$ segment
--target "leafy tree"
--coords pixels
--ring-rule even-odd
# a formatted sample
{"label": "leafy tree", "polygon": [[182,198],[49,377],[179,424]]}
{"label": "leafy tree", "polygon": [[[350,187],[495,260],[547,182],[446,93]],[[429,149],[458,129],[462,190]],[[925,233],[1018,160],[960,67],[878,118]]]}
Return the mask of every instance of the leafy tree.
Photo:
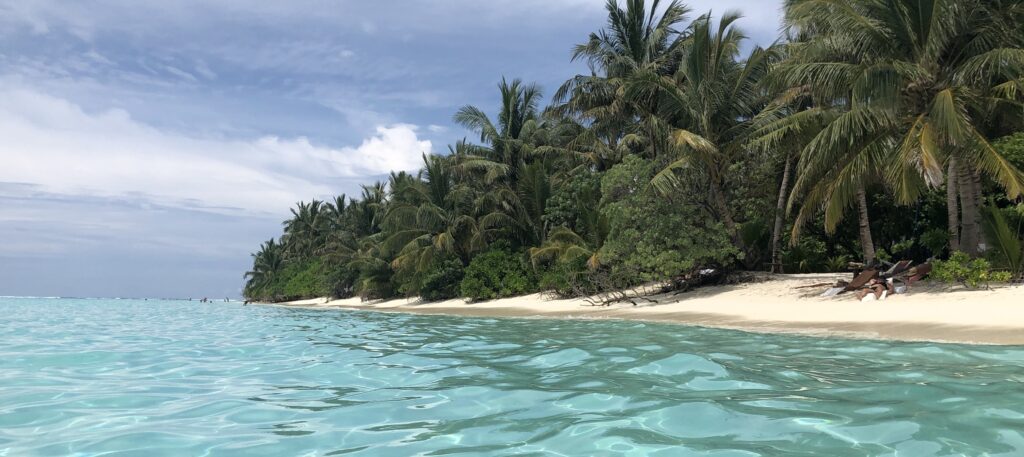
{"label": "leafy tree", "polygon": [[420,289],[420,294],[423,300],[428,301],[436,301],[458,297],[460,292],[459,287],[464,276],[464,267],[461,261],[457,259],[448,259],[436,265],[431,271],[426,274]]}
{"label": "leafy tree", "polygon": [[633,155],[607,172],[602,179],[602,212],[608,221],[609,231],[607,239],[597,254],[598,262],[613,269],[622,269],[634,275],[634,282],[663,280],[694,272],[700,269],[730,265],[741,253],[731,242],[722,224],[702,216],[699,208],[685,201],[666,198],[658,194],[649,183],[659,167],[653,162]]}
{"label": "leafy tree", "polygon": [[474,300],[486,300],[530,293],[537,291],[537,279],[527,263],[524,254],[514,252],[503,246],[497,246],[475,257],[465,270],[465,274],[460,285],[461,296]]}

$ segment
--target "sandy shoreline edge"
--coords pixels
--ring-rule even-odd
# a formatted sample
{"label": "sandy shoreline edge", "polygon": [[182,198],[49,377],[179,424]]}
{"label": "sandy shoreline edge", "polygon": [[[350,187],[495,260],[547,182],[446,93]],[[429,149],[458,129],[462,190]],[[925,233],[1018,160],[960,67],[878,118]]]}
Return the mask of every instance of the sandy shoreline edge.
{"label": "sandy shoreline edge", "polygon": [[327,310],[340,309],[482,317],[499,317],[630,320],[662,322],[768,333],[791,333],[816,336],[999,345],[1024,345],[1024,286],[1003,286],[978,291],[950,290],[941,285],[925,283],[916,285],[910,293],[891,297],[884,301],[862,303],[848,294],[833,298],[818,297],[825,287],[797,288],[849,277],[841,274],[809,274],[805,275],[770,275],[768,281],[736,285],[706,287],[693,292],[652,296],[656,302],[641,301],[637,306],[628,303],[596,308],[583,299],[560,300],[547,298],[539,294],[469,304],[461,299],[424,303],[414,299],[363,302],[358,298],[331,300],[322,298],[275,304],[280,306]]}

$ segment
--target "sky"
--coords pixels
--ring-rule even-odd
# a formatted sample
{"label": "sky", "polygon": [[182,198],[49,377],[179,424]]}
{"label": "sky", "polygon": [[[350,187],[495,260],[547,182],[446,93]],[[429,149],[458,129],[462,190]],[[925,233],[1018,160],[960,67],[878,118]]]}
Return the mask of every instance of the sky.
{"label": "sky", "polygon": [[[539,83],[549,96],[564,80],[587,69],[570,61],[570,49],[605,24],[604,0],[491,0],[379,1],[105,0],[0,0],[0,295],[103,297],[238,297],[251,255],[261,241],[278,236],[293,203],[341,194],[358,195],[360,184],[369,184],[392,170],[418,170],[422,153],[442,153],[457,140],[472,135],[452,123],[452,113],[468,103],[493,113],[498,102],[496,85],[503,76]],[[693,14],[739,10],[746,16],[739,24],[755,44],[768,45],[777,38],[780,0],[689,0]]]}

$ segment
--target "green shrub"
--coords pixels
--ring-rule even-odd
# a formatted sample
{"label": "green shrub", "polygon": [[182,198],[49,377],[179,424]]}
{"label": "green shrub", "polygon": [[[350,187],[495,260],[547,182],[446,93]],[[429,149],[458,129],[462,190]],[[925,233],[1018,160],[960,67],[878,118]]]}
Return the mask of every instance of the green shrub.
{"label": "green shrub", "polygon": [[829,264],[829,260],[825,243],[820,240],[807,237],[801,237],[795,246],[790,246],[783,250],[782,257],[784,267],[786,272],[795,273],[803,273],[820,272],[830,268]]}
{"label": "green shrub", "polygon": [[600,183],[601,177],[599,173],[587,170],[572,174],[558,186],[554,187],[551,197],[547,201],[544,211],[543,220],[547,227],[565,227],[581,234],[585,229],[592,229],[591,213],[597,206],[600,196]]}
{"label": "green shrub", "polygon": [[537,291],[537,280],[523,253],[514,253],[502,248],[497,248],[478,255],[472,259],[460,284],[461,295],[472,300],[485,300],[527,294]]}
{"label": "green shrub", "polygon": [[993,145],[1002,155],[1009,162],[1019,169],[1024,169],[1024,132],[1018,132],[1011,135],[1003,137],[994,142]]}
{"label": "green shrub", "polygon": [[931,274],[934,279],[950,284],[959,283],[968,288],[977,288],[981,286],[987,287],[990,282],[1007,282],[1011,280],[1011,273],[1002,271],[992,271],[989,261],[982,258],[972,260],[967,254],[958,251],[953,253],[948,261],[933,261],[933,270]]}
{"label": "green shrub", "polygon": [[305,262],[298,262],[288,265],[283,272],[282,279],[287,278],[281,289],[282,298],[288,300],[320,297],[330,295],[325,273],[320,259],[313,259]]}
{"label": "green shrub", "polygon": [[826,260],[826,264],[828,271],[833,272],[843,272],[848,271],[848,267],[850,260],[849,256],[840,254],[842,255],[838,255],[830,257]]}
{"label": "green shrub", "polygon": [[541,272],[539,285],[540,290],[550,292],[559,298],[568,298],[578,296],[581,291],[590,291],[590,277],[585,257],[579,257],[572,260],[557,262],[549,266]]}
{"label": "green shrub", "polygon": [[464,268],[460,260],[454,259],[450,259],[441,263],[437,268],[426,274],[420,289],[420,296],[425,301],[438,301],[457,297],[459,293],[459,287],[464,275]]}
{"label": "green shrub", "polygon": [[601,181],[602,211],[608,223],[608,235],[598,254],[602,265],[611,267],[611,277],[628,279],[631,284],[665,280],[706,268],[730,265],[742,255],[733,245],[722,224],[713,220],[688,198],[679,198],[675,195],[658,195],[649,183],[660,168],[656,163],[636,156],[630,156],[604,174]]}
{"label": "green shrub", "polygon": [[893,256],[890,252],[883,248],[884,249],[876,249],[875,256],[876,262],[883,264],[889,263],[893,263]]}
{"label": "green shrub", "polygon": [[949,232],[945,229],[939,228],[935,228],[922,233],[919,240],[919,244],[926,248],[932,256],[939,256],[945,249],[949,242]]}

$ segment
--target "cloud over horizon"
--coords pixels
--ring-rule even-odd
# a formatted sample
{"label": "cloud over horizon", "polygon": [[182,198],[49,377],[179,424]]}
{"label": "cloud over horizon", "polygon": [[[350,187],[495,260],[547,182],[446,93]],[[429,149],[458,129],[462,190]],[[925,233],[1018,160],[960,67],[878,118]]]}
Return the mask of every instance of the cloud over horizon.
{"label": "cloud over horizon", "polygon": [[286,138],[265,136],[251,140],[195,137],[156,129],[132,119],[129,113],[117,108],[91,113],[68,101],[32,90],[0,88],[0,138],[0,156],[5,158],[4,167],[0,168],[0,182],[28,184],[41,191],[56,194],[116,198],[131,196],[167,206],[197,209],[228,210],[266,214],[277,213],[300,200],[331,196],[353,188],[352,184],[338,186],[343,180],[353,178],[365,181],[392,171],[412,171],[419,168],[422,153],[432,153],[431,141],[418,139],[416,126],[407,124],[380,126],[359,145],[334,148],[314,144],[306,137]]}

